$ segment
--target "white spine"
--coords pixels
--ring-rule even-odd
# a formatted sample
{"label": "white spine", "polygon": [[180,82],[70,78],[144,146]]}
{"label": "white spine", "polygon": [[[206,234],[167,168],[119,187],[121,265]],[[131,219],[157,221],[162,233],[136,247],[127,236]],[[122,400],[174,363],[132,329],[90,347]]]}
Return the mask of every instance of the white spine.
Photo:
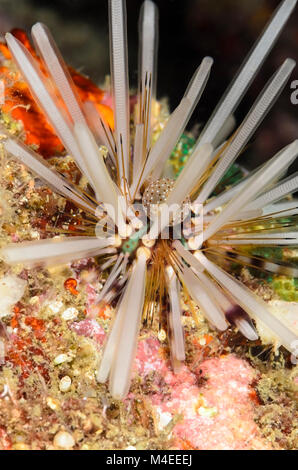
{"label": "white spine", "polygon": [[64,102],[68,110],[70,117],[73,122],[81,122],[86,123],[85,119],[82,112],[74,86],[73,82],[58,48],[48,28],[41,23],[36,23],[32,28],[32,36],[37,50],[43,59],[46,66],[53,81],[57,87]]}
{"label": "white spine", "polygon": [[[221,288],[214,283],[205,273],[196,272],[197,275],[206,289],[213,298],[216,299],[219,304],[226,314],[229,313],[229,310],[233,309],[235,305],[229,300],[223,292]],[[235,318],[235,324],[239,330],[245,337],[251,341],[254,341],[258,339],[258,335],[254,329],[246,319],[241,317],[239,318]]]}
{"label": "white spine", "polygon": [[277,231],[273,230],[271,231],[261,230],[260,232],[256,233],[246,233],[237,235],[237,233],[228,238],[231,240],[236,239],[264,239],[262,240],[271,239],[283,239],[281,238],[293,239],[293,238],[297,239],[298,233],[297,231]]}
{"label": "white spine", "polygon": [[274,246],[298,246],[298,236],[291,238],[277,238],[257,239],[253,238],[249,239],[241,239],[243,240],[235,239],[211,240],[209,245],[230,246],[240,246],[257,245],[273,247]]}
{"label": "white spine", "polygon": [[215,149],[216,148],[222,144],[230,135],[234,129],[236,125],[236,120],[234,116],[235,115],[229,115],[223,126],[218,133],[215,138],[212,142],[212,143]]}
{"label": "white spine", "polygon": [[172,268],[168,267],[166,270],[166,276],[167,280],[168,290],[170,301],[170,310],[169,321],[173,336],[172,340],[173,352],[174,358],[179,361],[185,361],[185,350],[184,335],[182,323],[182,314],[180,294],[180,287],[179,282]]}
{"label": "white spine", "polygon": [[157,66],[158,31],[157,29],[158,15],[158,11],[156,5],[150,0],[145,0],[142,6],[140,15],[139,26],[139,49],[140,47],[139,56],[139,94],[138,107],[141,108],[141,90],[143,90],[146,79],[146,75],[151,85],[150,95],[149,96],[147,119],[148,119],[148,129],[146,147],[146,154],[150,148],[151,138],[151,116],[152,100],[156,98]]}
{"label": "white spine", "polygon": [[197,199],[197,202],[204,203],[225,173],[238,156],[251,137],[263,120],[284,87],[295,65],[295,61],[291,59],[287,59],[272,78],[260,95],[242,124],[225,152],[224,152],[208,180],[201,191]]}
{"label": "white spine", "polygon": [[[87,126],[78,122],[74,127],[75,134],[77,138],[82,154],[84,158],[84,162],[90,174],[92,174],[92,182],[96,190],[96,193],[100,199],[105,205],[110,216],[118,227],[120,235],[125,234],[126,230],[125,222],[122,213],[119,202],[118,194],[115,186],[109,174],[102,155],[99,150],[95,140],[91,132]],[[108,205],[110,206],[110,210],[108,210]]]}
{"label": "white spine", "polygon": [[[172,246],[175,248],[180,255],[192,268],[199,279],[202,283],[204,285],[205,289],[220,306],[226,314],[232,309],[233,309],[234,305],[231,301],[224,293],[220,287],[213,281],[203,272],[204,268],[202,264],[198,260],[195,255],[193,255],[184,248],[180,241],[175,241]],[[253,328],[246,319],[235,319],[235,323],[238,328],[245,337],[252,341],[257,339],[258,336]]]}
{"label": "white spine", "polygon": [[156,5],[150,0],[145,0],[142,6],[139,23],[140,35],[139,39],[140,41],[140,59],[139,70],[140,76],[139,80],[141,80],[144,85],[146,75],[151,78],[152,88],[152,98],[155,98],[156,94],[157,58],[158,38],[157,22],[158,20],[158,11]]}
{"label": "white spine", "polygon": [[164,167],[169,156],[178,140],[185,129],[191,116],[199,101],[207,84],[212,66],[214,61],[211,57],[205,57],[192,78],[188,86],[182,101],[189,104],[186,107],[185,114],[181,113],[179,118],[180,122],[180,128],[178,133],[178,137],[174,142],[174,139],[170,139],[164,151],[164,153],[159,160],[158,164],[154,165],[153,173],[154,179],[158,179],[162,174]]}
{"label": "white spine", "polygon": [[290,351],[292,351],[294,342],[297,341],[297,336],[275,317],[271,315],[267,308],[265,303],[259,299],[238,281],[217,266],[205,257],[202,253],[198,253],[198,259],[205,268],[217,281],[221,285],[235,298],[241,307],[251,316],[259,320],[267,326],[276,336],[284,347]]}
{"label": "white spine", "polygon": [[202,167],[204,166],[204,162],[209,159],[213,152],[213,147],[209,144],[204,144],[197,151],[192,154],[179,176],[174,185],[173,189],[169,195],[167,202],[169,205],[174,203],[180,204],[183,202],[187,195],[191,194],[192,191],[195,187],[199,179],[202,174]]}
{"label": "white spine", "polygon": [[272,189],[264,194],[263,194],[249,204],[244,208],[245,211],[255,209],[260,209],[281,199],[297,191],[298,187],[298,173],[293,176],[288,178],[277,185]]}
{"label": "white spine", "polygon": [[258,339],[258,335],[255,330],[248,321],[244,318],[236,318],[235,320],[235,324],[240,332],[241,332],[243,336],[245,336],[248,340],[252,341],[256,341]]}
{"label": "white spine", "polygon": [[123,254],[120,254],[118,258],[110,273],[110,274],[96,300],[97,303],[100,303],[105,296],[117,277],[120,273],[122,268],[121,264],[123,259]]}
{"label": "white spine", "polygon": [[49,167],[45,160],[22,143],[12,139],[8,139],[4,144],[6,151],[16,158],[29,168],[48,185],[55,191],[61,195],[72,201],[77,205],[92,213],[95,213],[96,208],[89,202],[70,184],[54,170]]}
{"label": "white spine", "polygon": [[126,306],[125,317],[122,322],[117,342],[117,346],[110,376],[110,391],[112,396],[117,399],[124,398],[128,392],[130,384],[133,361],[135,356],[139,331],[140,330],[145,290],[146,268],[147,256],[142,252],[138,254],[136,263],[132,271],[128,286],[128,297],[126,300]]}
{"label": "white spine", "polygon": [[239,183],[232,187],[224,191],[217,196],[212,199],[204,205],[203,210],[203,214],[205,215],[214,210],[223,206],[232,199],[235,195],[239,193],[247,183],[248,179],[244,178],[246,179],[241,180]]}
{"label": "white spine", "polygon": [[15,38],[8,32],[5,37],[9,48],[25,79],[29,86],[31,92],[37,102],[43,110],[52,125],[55,129],[57,134],[67,150],[69,154],[73,156],[82,172],[86,175],[89,181],[91,182],[90,175],[84,163],[81,152],[71,129],[71,122],[66,120],[66,116],[61,113],[59,105],[55,103],[55,98],[49,91],[46,85],[46,79],[43,77],[35,60],[30,54],[20,41]]}
{"label": "white spine", "polygon": [[203,270],[202,266],[194,256],[187,250],[183,247],[182,243],[178,240],[175,240],[172,245],[173,247],[184,260],[190,265],[198,272]]}
{"label": "white spine", "polygon": [[101,252],[106,247],[113,245],[114,239],[110,238],[102,239],[98,239],[94,237],[74,237],[64,238],[61,237],[49,239],[10,244],[1,249],[1,253],[7,263],[14,264],[19,263],[23,263],[27,265],[32,265],[42,263],[58,264],[63,263],[63,264],[73,260],[91,256],[95,256]]}
{"label": "white spine", "polygon": [[219,213],[207,228],[203,234],[204,241],[212,236],[248,203],[257,196],[261,192],[262,188],[267,186],[270,182],[274,180],[277,174],[280,174],[281,171],[294,161],[298,153],[298,139],[281,151],[254,175],[252,179],[249,179],[243,190],[232,199],[223,210],[221,213]]}
{"label": "white spine", "polygon": [[105,383],[110,375],[111,369],[115,354],[118,339],[122,326],[127,309],[127,306],[130,293],[130,284],[125,289],[124,293],[119,303],[114,321],[111,327],[111,329],[105,345],[103,354],[99,368],[97,374],[97,381],[101,383]]}
{"label": "white spine", "polygon": [[130,132],[129,121],[130,112],[128,70],[127,43],[126,18],[126,9],[124,0],[109,0],[110,36],[111,75],[115,117],[115,130],[117,145],[117,152],[119,172],[122,183],[124,183],[123,178],[129,179]]}
{"label": "white spine", "polygon": [[83,108],[85,112],[88,123],[95,135],[100,144],[106,146],[112,159],[114,164],[116,165],[115,156],[114,158],[115,151],[112,147],[113,140],[110,129],[106,127],[97,110],[93,102],[89,101],[83,104]]}
{"label": "white spine", "polygon": [[138,179],[141,172],[142,167],[143,163],[143,159],[144,153],[143,154],[144,134],[144,124],[136,124],[135,129],[134,155],[133,158],[133,185],[137,185],[137,179]]}
{"label": "white spine", "polygon": [[[200,66],[195,73],[185,94],[180,103],[170,117],[166,125],[156,143],[150,152],[141,178],[138,186],[141,187],[143,183],[149,176],[152,171],[156,169],[155,177],[159,177],[163,169],[164,165],[175,145],[185,128],[190,118],[192,113],[202,94],[207,83],[213,61],[213,59],[209,57],[205,57]],[[136,182],[131,188],[132,194],[136,189]]]}
{"label": "white spine", "polygon": [[203,144],[191,157],[175,183],[173,188],[167,199],[165,204],[161,205],[159,212],[153,222],[147,237],[149,239],[156,239],[165,227],[169,225],[169,215],[174,214],[174,209],[177,209],[178,205],[182,204],[186,197],[191,191],[195,185],[201,173],[201,168],[202,164],[212,153],[213,147],[209,144]]}
{"label": "white spine", "polygon": [[228,326],[223,312],[219,306],[209,295],[201,282],[191,269],[184,267],[181,273],[181,276],[190,294],[193,299],[201,309],[203,314],[210,323],[219,330],[222,331],[226,330]]}

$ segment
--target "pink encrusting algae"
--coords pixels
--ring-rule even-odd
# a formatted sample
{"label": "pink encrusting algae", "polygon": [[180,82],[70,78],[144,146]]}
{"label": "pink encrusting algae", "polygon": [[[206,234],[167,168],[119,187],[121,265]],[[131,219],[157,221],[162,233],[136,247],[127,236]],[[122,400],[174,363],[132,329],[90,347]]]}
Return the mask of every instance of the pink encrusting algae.
{"label": "pink encrusting algae", "polygon": [[[182,449],[189,448],[205,450],[209,449],[228,450],[269,449],[273,447],[261,437],[260,431],[254,421],[255,394],[252,385],[256,377],[256,372],[246,361],[231,354],[221,357],[204,360],[193,373],[187,365],[182,365],[178,373],[174,374],[169,361],[166,357],[165,348],[156,337],[150,335],[139,341],[133,372],[134,377],[139,376],[143,384],[147,377],[155,373],[156,390],[148,397],[156,414],[157,425],[161,429],[167,426],[178,414],[182,417],[172,429],[175,448]],[[79,334],[91,338],[97,343],[97,347],[101,350],[105,339],[104,331],[95,320],[84,320],[71,327]],[[134,399],[134,394],[130,393],[126,401],[128,407],[130,401]],[[200,383],[203,376],[205,384]]]}

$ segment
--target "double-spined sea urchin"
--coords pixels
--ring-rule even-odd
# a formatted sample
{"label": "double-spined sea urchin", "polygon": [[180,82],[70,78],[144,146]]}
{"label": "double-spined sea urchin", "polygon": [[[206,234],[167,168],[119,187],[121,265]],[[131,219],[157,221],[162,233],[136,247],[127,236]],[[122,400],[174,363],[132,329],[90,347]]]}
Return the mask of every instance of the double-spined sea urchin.
{"label": "double-spined sea urchin", "polygon": [[[109,274],[97,301],[103,305],[119,297],[115,319],[105,346],[97,377],[100,382],[110,381],[110,390],[115,399],[124,397],[129,389],[132,364],[142,320],[148,322],[168,301],[171,350],[174,368],[186,357],[181,316],[180,290],[185,288],[212,326],[223,331],[233,322],[248,339],[257,340],[257,332],[251,318],[269,328],[280,344],[293,351],[296,335],[268,311],[266,304],[220,266],[222,259],[235,259],[246,265],[296,277],[298,270],[282,261],[268,260],[251,254],[254,247],[297,247],[297,203],[285,203],[282,209],[274,204],[295,191],[298,186],[297,176],[281,179],[298,154],[298,141],[294,141],[262,166],[235,185],[213,197],[214,190],[256,130],[285,86],[295,65],[292,59],[286,59],[270,80],[237,130],[230,136],[232,115],[274,44],[295,6],[295,0],[285,0],[277,10],[201,133],[187,162],[175,181],[166,180],[164,173],[165,164],[187,125],[191,115],[206,86],[213,62],[210,57],[205,57],[196,71],[179,105],[172,113],[154,145],[152,139],[152,126],[156,96],[157,9],[150,0],[143,2],[140,18],[139,82],[136,107],[131,111],[128,76],[125,11],[125,0],[110,0],[111,83],[115,124],[114,130],[101,116],[92,102],[81,103],[68,70],[47,28],[39,23],[33,26],[32,35],[39,57],[33,56],[23,44],[11,34],[6,35],[8,47],[32,94],[52,125],[67,151],[90,184],[86,190],[75,185],[49,167],[39,155],[4,129],[6,151],[26,165],[54,190],[77,205],[84,215],[86,235],[18,243],[3,247],[2,254],[7,263],[37,264],[66,262],[85,257],[100,256],[103,270],[109,270]],[[99,143],[107,147],[107,156]],[[155,210],[148,209],[151,203],[155,204]]]}

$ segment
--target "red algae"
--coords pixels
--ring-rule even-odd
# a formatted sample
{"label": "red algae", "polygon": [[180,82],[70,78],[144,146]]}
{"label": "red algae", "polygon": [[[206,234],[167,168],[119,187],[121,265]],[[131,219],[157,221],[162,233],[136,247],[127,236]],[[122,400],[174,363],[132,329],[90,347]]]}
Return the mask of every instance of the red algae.
{"label": "red algae", "polygon": [[5,429],[1,425],[0,430],[0,449],[5,450],[11,450],[12,446],[12,442],[7,433]]}
{"label": "red algae", "polygon": [[[8,64],[4,62],[0,67],[0,76],[5,85],[5,101],[2,107],[2,112],[10,114],[13,119],[22,123],[25,133],[24,140],[27,145],[37,147],[40,154],[46,159],[64,152],[64,147],[60,140],[56,135],[54,130],[33,98],[27,85],[23,80],[19,72],[13,71]],[[109,106],[105,103],[106,99],[105,92],[98,87],[88,78],[80,74],[69,66],[69,72],[74,82],[76,91],[83,102],[92,101],[104,120],[113,128],[114,124],[113,112]],[[44,75],[47,75],[26,33],[20,29],[13,29],[12,33],[30,52],[39,64]],[[6,44],[0,43],[0,51],[3,57],[10,62],[11,55]]]}
{"label": "red algae", "polygon": [[78,292],[76,288],[77,286],[77,281],[71,277],[64,282],[64,286],[66,290],[67,290],[73,295],[78,295]]}

